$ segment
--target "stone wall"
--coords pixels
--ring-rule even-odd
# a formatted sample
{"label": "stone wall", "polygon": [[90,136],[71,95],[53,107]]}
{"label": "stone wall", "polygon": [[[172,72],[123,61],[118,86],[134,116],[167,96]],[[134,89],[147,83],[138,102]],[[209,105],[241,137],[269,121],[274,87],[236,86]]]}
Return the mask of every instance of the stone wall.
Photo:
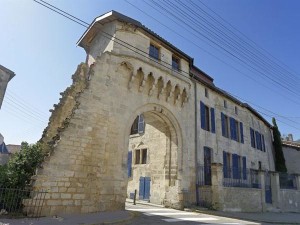
{"label": "stone wall", "polygon": [[262,199],[262,190],[260,189],[248,188],[227,187],[223,187],[224,201],[223,211],[244,212],[262,212],[264,199]]}
{"label": "stone wall", "polygon": [[[156,81],[160,78],[154,75],[166,73],[158,68],[150,66],[141,60],[126,58],[107,53],[101,55],[94,64],[90,74],[90,80],[86,86],[79,90],[77,97],[68,114],[67,122],[58,122],[65,125],[54,138],[55,142],[52,146],[51,156],[43,164],[43,168],[39,170],[35,178],[34,189],[48,191],[43,214],[74,213],[81,213],[124,209],[127,183],[127,158],[130,128],[136,116],[142,113],[151,112],[165,116],[171,123],[178,137],[178,145],[176,166],[178,166],[176,179],[173,187],[168,188],[165,201],[175,205],[179,204],[178,192],[183,188],[191,189],[195,182],[193,166],[188,160],[192,161],[194,149],[194,130],[188,129],[192,126],[193,120],[187,122],[186,118],[193,118],[194,114],[190,109],[193,99],[184,104],[176,104],[176,100],[182,101],[183,86],[189,91],[189,81],[177,80],[176,83],[181,92],[171,96],[167,92],[162,92],[149,83]],[[143,71],[150,71],[153,75],[148,76]],[[137,76],[135,80],[131,79],[132,73]],[[50,137],[54,135],[47,136],[49,128],[43,137]],[[140,86],[145,78],[145,87]],[[59,126],[54,124],[53,129]],[[131,88],[128,86],[131,81]]]}
{"label": "stone wall", "polygon": [[287,145],[283,145],[282,148],[283,151],[286,164],[287,170],[289,173],[293,173],[300,174],[300,167],[299,163],[300,155],[300,147],[291,147]]}
{"label": "stone wall", "polygon": [[295,190],[281,189],[280,192],[280,198],[281,200],[279,204],[280,204],[280,208],[282,212],[300,212],[300,190]]}

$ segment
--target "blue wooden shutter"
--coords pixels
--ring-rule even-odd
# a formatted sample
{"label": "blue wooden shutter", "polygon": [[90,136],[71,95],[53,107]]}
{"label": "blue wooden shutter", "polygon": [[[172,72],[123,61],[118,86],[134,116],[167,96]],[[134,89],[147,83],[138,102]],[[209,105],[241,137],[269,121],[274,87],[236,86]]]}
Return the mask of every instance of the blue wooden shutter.
{"label": "blue wooden shutter", "polygon": [[145,124],[144,117],[142,114],[138,116],[138,132],[139,134],[143,134],[145,129]]}
{"label": "blue wooden shutter", "polygon": [[223,152],[223,174],[224,178],[227,178],[228,177],[227,164],[227,154],[224,150]]}
{"label": "blue wooden shutter", "polygon": [[128,160],[127,164],[128,168],[128,177],[131,177],[132,175],[132,151],[129,151],[128,154]]}
{"label": "blue wooden shutter", "polygon": [[242,144],[243,142],[244,144],[244,140],[243,129],[243,124],[244,123],[240,122],[240,132],[241,138],[240,136],[241,140],[240,138]]}
{"label": "blue wooden shutter", "polygon": [[262,143],[263,151],[265,152],[266,151],[265,146],[265,142],[264,135],[260,136],[262,137]]}
{"label": "blue wooden shutter", "polygon": [[222,136],[224,136],[225,138],[226,132],[225,128],[226,130],[225,125],[225,116],[221,111],[221,117],[222,131]]}
{"label": "blue wooden shutter", "polygon": [[139,182],[139,199],[144,199],[145,184],[145,177],[140,177]]}
{"label": "blue wooden shutter", "polygon": [[145,177],[145,188],[144,195],[144,199],[149,199],[150,197],[150,184],[151,178],[149,177]]}
{"label": "blue wooden shutter", "polygon": [[251,141],[251,145],[254,149],[255,147],[255,138],[254,131],[250,126],[250,133]]}
{"label": "blue wooden shutter", "polygon": [[260,138],[260,133],[257,131],[255,131],[256,146],[257,149],[261,149]]}
{"label": "blue wooden shutter", "polygon": [[233,177],[234,179],[238,179],[239,178],[238,163],[238,156],[237,154],[233,154],[232,156],[233,170]]}
{"label": "blue wooden shutter", "polygon": [[234,140],[235,140],[235,122],[234,118],[230,117],[230,129],[231,139]]}
{"label": "blue wooden shutter", "polygon": [[200,105],[201,119],[201,128],[204,129],[205,129],[205,128],[206,122],[205,124],[206,120],[205,111],[205,106],[203,102],[201,101],[200,100]]}
{"label": "blue wooden shutter", "polygon": [[210,109],[211,113],[211,132],[214,133],[215,133],[215,112],[214,108],[212,108]]}
{"label": "blue wooden shutter", "polygon": [[246,157],[242,157],[243,165],[243,179],[246,180],[247,180],[247,172],[246,161]]}

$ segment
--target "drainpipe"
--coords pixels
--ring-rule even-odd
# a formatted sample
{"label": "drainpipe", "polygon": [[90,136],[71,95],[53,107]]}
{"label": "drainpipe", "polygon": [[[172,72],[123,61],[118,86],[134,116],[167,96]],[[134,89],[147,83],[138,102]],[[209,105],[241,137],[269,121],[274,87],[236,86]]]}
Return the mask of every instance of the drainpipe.
{"label": "drainpipe", "polygon": [[197,189],[197,171],[198,161],[197,163],[198,157],[198,134],[197,121],[198,117],[197,112],[197,84],[194,78],[194,76],[192,73],[192,77],[194,85],[194,95],[195,101],[194,99],[195,111],[195,176],[196,180],[195,184],[196,188],[195,187],[196,193],[196,202],[198,206],[199,204],[199,193]]}

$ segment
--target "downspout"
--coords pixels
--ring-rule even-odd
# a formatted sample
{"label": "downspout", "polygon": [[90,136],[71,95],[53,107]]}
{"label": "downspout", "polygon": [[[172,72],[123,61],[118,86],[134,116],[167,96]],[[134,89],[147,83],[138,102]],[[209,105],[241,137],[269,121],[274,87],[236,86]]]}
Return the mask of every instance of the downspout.
{"label": "downspout", "polygon": [[195,117],[195,176],[195,182],[196,200],[196,204],[199,205],[199,195],[197,181],[198,170],[197,172],[198,165],[198,161],[197,163],[198,157],[198,136],[197,117],[198,119],[197,110],[197,84],[194,78],[194,76],[192,73],[192,77],[194,85],[194,97]]}

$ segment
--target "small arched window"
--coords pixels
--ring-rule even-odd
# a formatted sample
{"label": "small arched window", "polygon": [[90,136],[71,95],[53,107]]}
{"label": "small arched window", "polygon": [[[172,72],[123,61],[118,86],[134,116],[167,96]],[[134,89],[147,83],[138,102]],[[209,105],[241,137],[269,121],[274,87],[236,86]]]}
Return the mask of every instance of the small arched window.
{"label": "small arched window", "polygon": [[139,115],[138,115],[134,121],[132,125],[130,135],[139,134],[144,134],[145,130],[145,122],[143,114]]}

